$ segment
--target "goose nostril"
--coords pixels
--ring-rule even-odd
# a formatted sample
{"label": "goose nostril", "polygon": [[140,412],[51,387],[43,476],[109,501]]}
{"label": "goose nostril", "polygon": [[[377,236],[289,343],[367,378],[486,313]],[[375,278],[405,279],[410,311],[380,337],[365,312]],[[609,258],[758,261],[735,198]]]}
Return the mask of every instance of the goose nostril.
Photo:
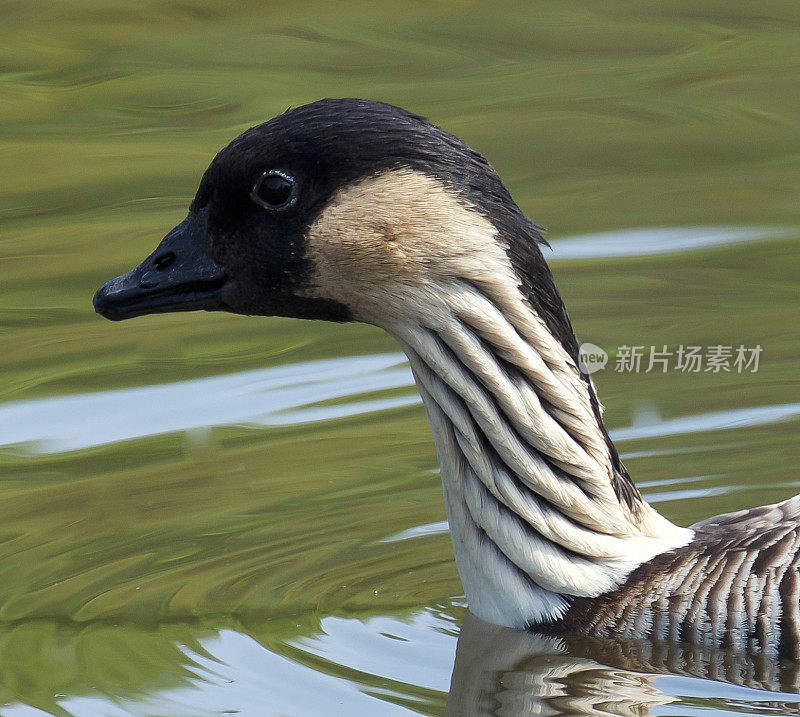
{"label": "goose nostril", "polygon": [[157,271],[163,271],[167,269],[175,260],[175,254],[172,252],[168,252],[154,259],[153,265]]}
{"label": "goose nostril", "polygon": [[154,288],[159,285],[159,280],[155,277],[151,271],[147,271],[140,278],[138,283],[140,288]]}

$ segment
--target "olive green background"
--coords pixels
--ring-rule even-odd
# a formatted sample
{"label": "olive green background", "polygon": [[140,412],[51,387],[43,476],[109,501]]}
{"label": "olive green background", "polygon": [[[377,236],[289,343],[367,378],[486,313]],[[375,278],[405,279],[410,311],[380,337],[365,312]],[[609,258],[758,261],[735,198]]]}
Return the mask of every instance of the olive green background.
{"label": "olive green background", "polygon": [[[579,336],[612,352],[610,367],[596,378],[610,428],[625,427],[644,411],[668,418],[797,402],[800,243],[800,30],[796,2],[651,1],[427,2],[0,2],[0,402],[12,402],[163,383],[324,358],[397,351],[389,337],[370,327],[198,313],[147,317],[118,325],[93,314],[91,296],[99,284],[139,262],[182,216],[213,153],[246,128],[288,108],[325,96],[360,96],[401,104],[459,135],[490,159],[523,209],[547,229],[549,239],[616,229],[724,225],[788,229],[779,237],[690,252],[552,263]],[[180,432],[52,455],[33,445],[0,447],[0,705],[30,705],[52,714],[115,714],[109,704],[136,714],[177,714],[177,708],[144,706],[149,698],[197,679],[186,654],[227,629],[248,637],[264,650],[374,694],[374,715],[392,703],[427,714],[442,714],[445,690],[352,670],[334,656],[322,667],[297,646],[298,639],[319,634],[321,618],[388,616],[403,621],[439,605],[458,628],[461,588],[445,533],[387,544],[382,538],[444,519],[433,445],[422,407],[415,406],[290,427],[214,427],[199,443]],[[685,525],[712,513],[778,500],[798,492],[799,420],[625,442],[629,471],[668,517]],[[760,369],[754,374],[615,373],[612,356],[622,344],[763,346]],[[306,684],[298,672],[296,714],[304,714]],[[64,699],[89,696],[94,706],[69,707]]]}

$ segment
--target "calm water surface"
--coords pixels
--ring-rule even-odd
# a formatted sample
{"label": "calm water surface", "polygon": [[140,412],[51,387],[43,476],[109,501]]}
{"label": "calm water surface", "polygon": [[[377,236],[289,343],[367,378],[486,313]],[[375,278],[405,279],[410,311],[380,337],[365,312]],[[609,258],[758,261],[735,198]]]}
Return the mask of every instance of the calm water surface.
{"label": "calm water surface", "polygon": [[[119,325],[96,318],[89,303],[96,286],[142,259],[183,215],[203,170],[216,151],[245,128],[291,106],[325,96],[366,96],[408,106],[463,137],[492,161],[525,211],[549,229],[549,257],[580,337],[608,351],[609,363],[595,375],[611,431],[642,491],[671,519],[685,525],[713,513],[779,500],[800,491],[800,384],[797,380],[800,252],[800,33],[796,4],[656,1],[421,4],[70,1],[0,5],[0,715],[435,715],[450,714],[796,714],[800,707],[798,666],[675,646],[566,640],[499,629],[468,619],[447,533],[432,439],[406,364],[391,340],[373,328],[203,314],[146,317]],[[758,372],[645,372],[615,371],[621,345],[676,351],[687,346],[763,347]]]}

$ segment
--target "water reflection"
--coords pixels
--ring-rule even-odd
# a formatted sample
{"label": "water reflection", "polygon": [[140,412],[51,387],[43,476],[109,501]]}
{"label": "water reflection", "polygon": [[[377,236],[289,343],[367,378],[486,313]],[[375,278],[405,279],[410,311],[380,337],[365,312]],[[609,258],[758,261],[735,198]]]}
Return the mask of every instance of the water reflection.
{"label": "water reflection", "polygon": [[[800,706],[800,677],[797,664],[779,662],[763,656],[754,656],[701,647],[684,647],[676,644],[658,645],[643,641],[631,642],[560,637],[508,629],[484,623],[468,613],[461,628],[447,708],[448,717],[550,715],[603,715],[692,714],[714,708],[716,714],[742,712],[772,714],[776,710],[795,712]],[[660,708],[680,702],[679,713]]]}
{"label": "water reflection", "polygon": [[657,715],[674,714],[797,713],[800,708],[800,668],[794,663],[700,647],[600,640],[517,631],[486,624],[466,612],[458,599],[446,604],[399,615],[325,616],[320,619],[311,614],[251,621],[224,618],[146,625],[134,623],[26,621],[0,628],[0,715],[11,717],[46,714],[79,716],[98,715],[296,715],[327,717],[334,714],[374,716],[419,714],[458,717],[521,717],[529,715]]}
{"label": "water reflection", "polygon": [[754,227],[697,226],[635,229],[596,233],[561,239],[551,242],[552,254],[546,254],[548,259],[559,260],[642,256],[675,253],[762,239],[775,238],[790,235],[794,231],[788,228]]}
{"label": "water reflection", "polygon": [[[144,387],[0,404],[0,445],[28,444],[35,453],[56,453],[103,445],[120,441],[198,428],[245,423],[262,426],[295,424],[356,415],[372,411],[387,410],[418,402],[418,396],[375,397],[359,401],[352,400],[357,396],[411,386],[413,380],[401,354],[385,354],[348,357],[287,365],[233,374]],[[333,406],[318,404],[348,398],[347,403]]]}
{"label": "water reflection", "polygon": [[228,714],[321,717],[333,715],[408,715],[414,712],[442,714],[454,656],[457,626],[434,610],[426,610],[403,619],[387,616],[366,617],[362,620],[327,617],[318,622],[313,616],[300,616],[295,620],[267,620],[245,624],[230,618],[219,623],[183,622],[153,626],[95,621],[83,624],[30,621],[0,628],[0,714],[4,717],[43,714],[87,716],[100,715],[169,715],[173,717]]}

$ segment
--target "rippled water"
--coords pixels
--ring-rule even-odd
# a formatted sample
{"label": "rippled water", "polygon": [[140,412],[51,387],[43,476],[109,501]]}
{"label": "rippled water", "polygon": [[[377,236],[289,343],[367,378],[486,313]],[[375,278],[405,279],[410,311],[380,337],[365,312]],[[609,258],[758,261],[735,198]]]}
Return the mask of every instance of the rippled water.
{"label": "rippled water", "polygon": [[[139,261],[182,216],[212,154],[242,130],[288,107],[324,96],[366,96],[408,106],[463,137],[492,161],[525,211],[549,229],[552,266],[580,337],[611,354],[606,369],[595,374],[611,431],[643,493],[671,519],[686,525],[710,514],[778,500],[800,491],[800,387],[797,380],[800,253],[800,34],[795,3],[589,2],[386,4],[202,2],[135,4],[73,0],[61,3],[10,2],[0,9],[0,521],[0,715],[383,715],[450,714],[796,714],[800,708],[798,666],[675,646],[603,643],[502,630],[467,618],[449,542],[430,431],[404,359],[390,339],[372,328],[204,314],[153,316],[115,325],[92,314],[91,295],[98,284]],[[619,346],[677,350],[681,345],[763,347],[758,372],[617,372]]]}

